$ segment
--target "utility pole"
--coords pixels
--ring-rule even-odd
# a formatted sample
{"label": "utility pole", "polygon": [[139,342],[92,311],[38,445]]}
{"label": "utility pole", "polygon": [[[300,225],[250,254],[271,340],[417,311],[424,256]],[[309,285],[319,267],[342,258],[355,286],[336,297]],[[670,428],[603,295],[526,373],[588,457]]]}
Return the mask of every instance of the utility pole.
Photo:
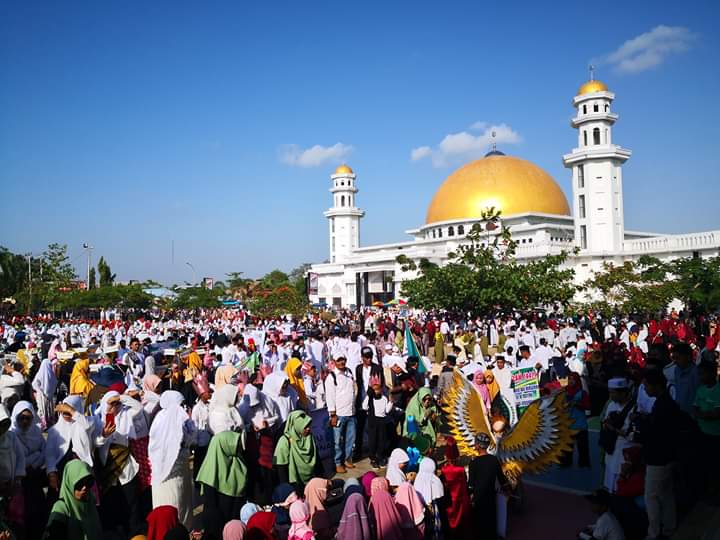
{"label": "utility pole", "polygon": [[28,285],[29,289],[28,302],[28,315],[31,315],[32,309],[32,278],[31,263],[32,255],[27,253],[28,267]]}
{"label": "utility pole", "polygon": [[87,263],[86,290],[90,290],[90,278],[91,260],[91,256],[93,247],[87,243],[83,243],[83,247],[87,252]]}
{"label": "utility pole", "polygon": [[197,275],[196,271],[194,267],[190,262],[186,262],[186,266],[187,264],[191,269],[193,273],[193,279],[194,281],[193,286],[196,286],[197,282]]}

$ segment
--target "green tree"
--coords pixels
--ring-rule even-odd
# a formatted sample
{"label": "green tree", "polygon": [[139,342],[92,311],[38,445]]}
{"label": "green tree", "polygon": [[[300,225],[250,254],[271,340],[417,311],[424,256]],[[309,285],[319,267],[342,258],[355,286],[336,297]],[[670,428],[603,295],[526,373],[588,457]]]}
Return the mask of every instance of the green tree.
{"label": "green tree", "polygon": [[37,268],[33,267],[32,301],[32,310],[43,309],[56,310],[63,295],[74,287],[74,283],[78,278],[67,253],[67,245],[54,243],[49,245],[46,250],[36,262]]}
{"label": "green tree", "polygon": [[270,272],[261,278],[260,277],[259,284],[260,288],[267,290],[275,289],[284,285],[289,284],[289,275],[277,269]]}
{"label": "green tree", "polygon": [[519,263],[515,258],[516,244],[508,227],[494,233],[501,225],[499,211],[490,208],[482,213],[482,221],[474,225],[457,251],[448,255],[450,262],[442,267],[425,259],[415,262],[402,255],[397,258],[404,271],[414,270],[419,273],[417,278],[403,282],[402,294],[407,297],[411,305],[423,308],[442,309],[483,314],[499,309],[527,309],[555,303],[568,304],[579,289],[573,284],[574,270],[561,267],[567,259],[567,253],[549,256],[542,259]]}
{"label": "green tree", "polygon": [[176,308],[189,309],[220,307],[219,294],[218,290],[210,290],[204,287],[186,287],[176,289],[178,295],[172,303],[172,307]]}
{"label": "green tree", "polygon": [[288,314],[298,317],[302,316],[308,308],[307,298],[302,295],[292,286],[286,284],[271,290],[267,290],[262,292],[251,299],[249,306],[250,312],[257,316],[265,318],[270,317],[277,317]]}
{"label": "green tree", "polygon": [[289,272],[288,278],[291,285],[297,290],[299,294],[303,296],[307,296],[306,285],[306,281],[305,276],[312,266],[311,263],[303,263]]}
{"label": "green tree", "polygon": [[89,274],[89,278],[88,289],[94,289],[97,287],[96,280],[96,271],[94,267],[91,267],[90,270]]}
{"label": "green tree", "polygon": [[28,273],[28,265],[27,260],[23,255],[10,252],[7,248],[0,246],[0,300],[14,296],[27,287]]}
{"label": "green tree", "polygon": [[97,269],[98,269],[99,283],[100,287],[108,286],[113,284],[116,277],[112,272],[110,267],[102,256],[101,256],[98,262]]}
{"label": "green tree", "polygon": [[242,277],[243,272],[231,272],[226,274],[227,278],[227,288],[234,291],[243,288],[254,280]]}

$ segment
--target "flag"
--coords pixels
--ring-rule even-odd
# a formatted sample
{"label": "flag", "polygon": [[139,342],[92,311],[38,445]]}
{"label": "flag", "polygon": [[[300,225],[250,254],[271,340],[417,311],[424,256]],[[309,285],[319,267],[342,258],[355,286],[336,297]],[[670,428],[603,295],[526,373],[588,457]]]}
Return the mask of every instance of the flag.
{"label": "flag", "polygon": [[239,369],[247,371],[250,373],[255,373],[261,364],[259,352],[255,351],[244,360],[239,367]]}
{"label": "flag", "polygon": [[411,332],[409,323],[410,322],[406,323],[404,341],[405,343],[404,352],[407,357],[413,356],[419,358],[418,367],[418,372],[422,374],[426,372],[426,368],[422,359],[422,356],[418,348]]}

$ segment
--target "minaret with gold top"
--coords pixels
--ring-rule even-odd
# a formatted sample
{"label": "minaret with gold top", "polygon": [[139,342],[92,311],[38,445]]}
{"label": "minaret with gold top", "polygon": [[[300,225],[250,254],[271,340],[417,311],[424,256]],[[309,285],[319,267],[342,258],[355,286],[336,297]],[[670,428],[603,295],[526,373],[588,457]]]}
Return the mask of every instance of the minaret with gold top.
{"label": "minaret with gold top", "polygon": [[336,263],[345,262],[352,251],[359,247],[360,233],[360,220],[365,212],[355,206],[355,198],[358,191],[355,183],[356,175],[348,165],[344,164],[339,166],[331,176],[332,184],[330,191],[333,197],[333,206],[323,213],[329,222],[330,254],[330,263]]}
{"label": "minaret with gold top", "polygon": [[622,189],[622,164],[631,156],[631,151],[612,143],[612,128],[619,116],[610,109],[615,96],[603,82],[594,79],[593,66],[590,67],[590,79],[581,86],[573,101],[576,113],[570,125],[578,130],[578,146],[563,157],[564,166],[572,170],[573,208],[575,228],[575,244],[582,252],[597,254],[622,252],[624,237],[624,223]]}

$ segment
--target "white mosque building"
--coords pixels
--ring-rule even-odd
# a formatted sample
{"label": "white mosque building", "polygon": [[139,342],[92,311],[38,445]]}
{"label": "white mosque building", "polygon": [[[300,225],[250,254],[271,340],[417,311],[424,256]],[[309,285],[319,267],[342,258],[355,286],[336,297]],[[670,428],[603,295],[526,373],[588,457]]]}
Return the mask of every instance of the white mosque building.
{"label": "white mosque building", "polygon": [[572,211],[562,190],[552,177],[537,165],[517,157],[508,156],[494,149],[481,159],[466,164],[449,175],[436,192],[427,210],[425,224],[406,232],[412,237],[411,241],[360,247],[360,222],[365,212],[356,206],[357,189],[355,172],[347,165],[340,165],[331,176],[332,207],[323,213],[328,220],[329,258],[327,263],[313,265],[309,273],[310,302],[344,307],[369,305],[377,301],[386,302],[400,297],[401,283],[418,275],[416,271],[404,272],[395,258],[402,254],[415,261],[425,258],[439,265],[448,262],[447,254],[456,250],[474,223],[481,221],[482,212],[491,206],[501,210],[501,227],[510,227],[518,247],[516,256],[521,262],[579,248],[565,263],[574,268],[577,282],[584,282],[606,262],[619,264],[648,254],[665,260],[682,257],[708,257],[720,254],[720,230],[688,234],[668,235],[626,230],[624,225],[622,166],[632,151],[613,143],[612,129],[619,116],[611,108],[615,95],[600,81],[591,79],[581,86],[573,101],[576,113],[570,124],[577,130],[577,146],[563,157],[564,166],[572,171]]}

